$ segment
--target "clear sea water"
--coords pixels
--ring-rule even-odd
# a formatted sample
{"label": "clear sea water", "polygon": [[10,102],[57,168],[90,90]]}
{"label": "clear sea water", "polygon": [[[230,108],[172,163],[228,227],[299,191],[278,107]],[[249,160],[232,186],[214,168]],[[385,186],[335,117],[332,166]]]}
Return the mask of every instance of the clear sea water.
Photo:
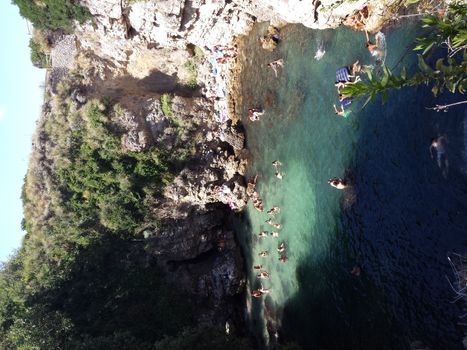
{"label": "clear sea water", "polygon": [[[364,35],[347,29],[316,31],[295,24],[282,29],[282,41],[277,50],[270,53],[261,48],[258,39],[266,32],[267,24],[257,25],[241,46],[240,60],[243,66],[236,109],[244,117],[249,153],[249,176],[258,175],[258,191],[268,209],[275,205],[282,209],[276,220],[283,225],[278,238],[258,238],[259,231],[272,229],[265,221],[269,215],[255,210],[250,202],[247,212],[236,222],[241,243],[245,249],[250,290],[260,286],[252,266],[261,263],[270,274],[270,280],[263,280],[263,286],[271,290],[269,295],[260,299],[248,299],[248,315],[252,326],[265,341],[274,344],[273,334],[277,329],[279,338],[293,340],[306,349],[407,349],[416,341],[422,341],[433,349],[460,349],[465,327],[457,323],[467,321],[459,318],[463,313],[463,303],[451,303],[455,296],[445,277],[453,277],[447,259],[448,252],[466,253],[467,249],[467,179],[461,174],[466,108],[451,109],[449,113],[438,113],[425,109],[436,102],[456,100],[453,96],[435,100],[426,87],[393,92],[385,106],[378,99],[363,108],[358,101],[352,104],[350,117],[346,119],[334,115],[332,104],[338,102],[334,82],[335,70],[359,59],[362,64],[372,64],[372,59],[364,45]],[[386,64],[396,70],[403,64],[413,69],[417,59],[410,49],[418,31],[413,23],[384,30],[388,47]],[[444,174],[430,157],[429,148],[431,137],[446,136],[449,168]],[[326,181],[333,176],[348,178],[352,186],[341,192],[329,186]],[[250,107],[262,107],[266,111],[261,121],[252,123],[245,117]],[[283,57],[285,64],[277,79],[266,63]],[[283,163],[284,179],[276,179],[271,162],[277,158]],[[286,242],[289,262],[278,262],[277,245]],[[319,62],[313,58],[321,40],[327,52]],[[361,266],[361,275],[357,277],[349,273],[355,265]],[[266,258],[257,257],[261,250],[269,250],[270,256]]]}

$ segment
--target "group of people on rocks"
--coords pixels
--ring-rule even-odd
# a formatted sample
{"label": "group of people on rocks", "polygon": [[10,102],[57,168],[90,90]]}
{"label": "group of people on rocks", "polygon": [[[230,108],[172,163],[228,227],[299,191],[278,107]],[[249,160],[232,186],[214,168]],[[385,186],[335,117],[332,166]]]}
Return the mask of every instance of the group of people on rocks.
{"label": "group of people on rocks", "polygon": [[363,7],[354,14],[352,15],[347,15],[342,22],[342,24],[351,28],[358,31],[365,29],[369,15],[368,5],[364,5]]}
{"label": "group of people on rocks", "polygon": [[228,62],[228,61],[237,57],[236,47],[232,46],[226,46],[216,45],[210,50],[211,52],[208,56],[208,61],[211,65],[211,69],[206,83],[205,92],[206,97],[216,99],[222,98],[223,100],[226,96],[226,87],[224,73],[225,68],[223,65]]}
{"label": "group of people on rocks", "polygon": [[[275,219],[281,210],[279,206],[274,206],[266,212],[269,216],[265,223],[273,227],[273,231],[269,232],[264,230],[259,232],[258,237],[262,239],[269,237],[276,238],[280,235],[278,231],[282,228],[282,224],[278,223]],[[278,257],[278,261],[284,263],[288,261],[288,258],[286,254],[287,248],[285,241],[281,241],[277,247]],[[256,276],[260,279],[269,279],[270,275],[268,271],[264,270],[262,264],[252,266],[255,270],[259,270]],[[261,288],[254,289],[251,293],[252,297],[258,298],[265,294],[269,294],[269,289],[265,289],[261,284]],[[249,182],[247,189],[247,193],[252,194],[254,198],[257,192],[253,185],[256,186],[257,176]],[[277,176],[277,173],[281,174],[279,168],[283,164],[278,160],[271,162],[275,169],[276,177],[281,178]],[[268,257],[270,254],[268,250],[264,250],[259,252],[258,256],[262,258]],[[253,198],[253,204],[257,210],[255,203]],[[259,198],[259,194],[255,197]]]}

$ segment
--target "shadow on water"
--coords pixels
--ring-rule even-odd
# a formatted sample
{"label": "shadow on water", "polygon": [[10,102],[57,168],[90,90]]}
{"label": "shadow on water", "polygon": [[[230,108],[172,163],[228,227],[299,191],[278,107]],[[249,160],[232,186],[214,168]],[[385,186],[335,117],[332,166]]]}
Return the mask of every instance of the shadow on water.
{"label": "shadow on water", "polygon": [[[298,264],[297,273],[299,292],[286,304],[283,323],[285,335],[297,340],[305,349],[407,349],[418,340],[434,349],[461,349],[463,330],[458,324],[463,304],[451,304],[454,294],[446,280],[451,273],[446,257],[449,251],[464,253],[467,245],[466,197],[467,191],[466,180],[460,172],[462,164],[464,108],[453,109],[446,114],[427,111],[425,107],[434,104],[432,95],[424,89],[392,93],[388,106],[381,106],[379,101],[371,104],[359,115],[360,134],[351,171],[354,178],[353,190],[357,200],[349,207],[342,206],[341,229],[335,231],[329,255],[317,263],[310,255]],[[445,174],[430,157],[429,148],[431,138],[442,135],[449,140],[448,148],[449,168]],[[361,277],[356,277],[349,273],[355,264],[362,268]],[[460,96],[447,96],[442,102],[458,101]]]}

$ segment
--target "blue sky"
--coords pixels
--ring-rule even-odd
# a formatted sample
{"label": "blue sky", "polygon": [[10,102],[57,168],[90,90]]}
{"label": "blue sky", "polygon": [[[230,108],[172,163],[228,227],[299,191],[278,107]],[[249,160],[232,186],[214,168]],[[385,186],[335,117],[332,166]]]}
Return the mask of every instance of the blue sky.
{"label": "blue sky", "polygon": [[30,38],[26,21],[20,17],[17,7],[11,4],[9,0],[2,0],[0,4],[0,45],[1,49],[0,60],[0,162],[1,166],[0,175],[0,220],[1,224],[0,235],[0,261],[5,261],[10,254],[20,245],[23,234],[20,227],[22,217],[22,207],[20,198],[23,179],[27,169],[28,160],[31,149],[31,141],[35,126],[35,122],[39,116],[42,99],[45,71],[33,67],[30,61],[28,44]]}

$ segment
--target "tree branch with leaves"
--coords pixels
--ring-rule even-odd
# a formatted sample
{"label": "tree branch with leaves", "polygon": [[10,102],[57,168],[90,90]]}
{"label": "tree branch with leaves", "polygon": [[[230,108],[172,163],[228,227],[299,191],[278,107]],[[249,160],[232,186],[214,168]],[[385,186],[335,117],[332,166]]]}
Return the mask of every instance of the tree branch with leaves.
{"label": "tree branch with leaves", "polygon": [[[462,94],[467,90],[467,5],[454,3],[448,7],[443,17],[432,15],[422,19],[423,27],[431,29],[427,36],[422,38],[417,38],[417,45],[414,50],[423,52],[418,55],[418,62],[419,72],[407,78],[406,67],[402,68],[400,75],[396,75],[386,66],[382,66],[382,74],[380,78],[375,76],[369,67],[364,68],[368,79],[344,87],[341,92],[344,96],[351,97],[367,96],[365,105],[377,95],[382,94],[383,103],[387,102],[389,90],[413,86],[423,85],[431,86],[432,93],[436,96],[442,93],[446,90],[452,93],[458,92]],[[429,52],[441,48],[446,48],[446,56],[438,59],[432,67],[424,58]]]}

